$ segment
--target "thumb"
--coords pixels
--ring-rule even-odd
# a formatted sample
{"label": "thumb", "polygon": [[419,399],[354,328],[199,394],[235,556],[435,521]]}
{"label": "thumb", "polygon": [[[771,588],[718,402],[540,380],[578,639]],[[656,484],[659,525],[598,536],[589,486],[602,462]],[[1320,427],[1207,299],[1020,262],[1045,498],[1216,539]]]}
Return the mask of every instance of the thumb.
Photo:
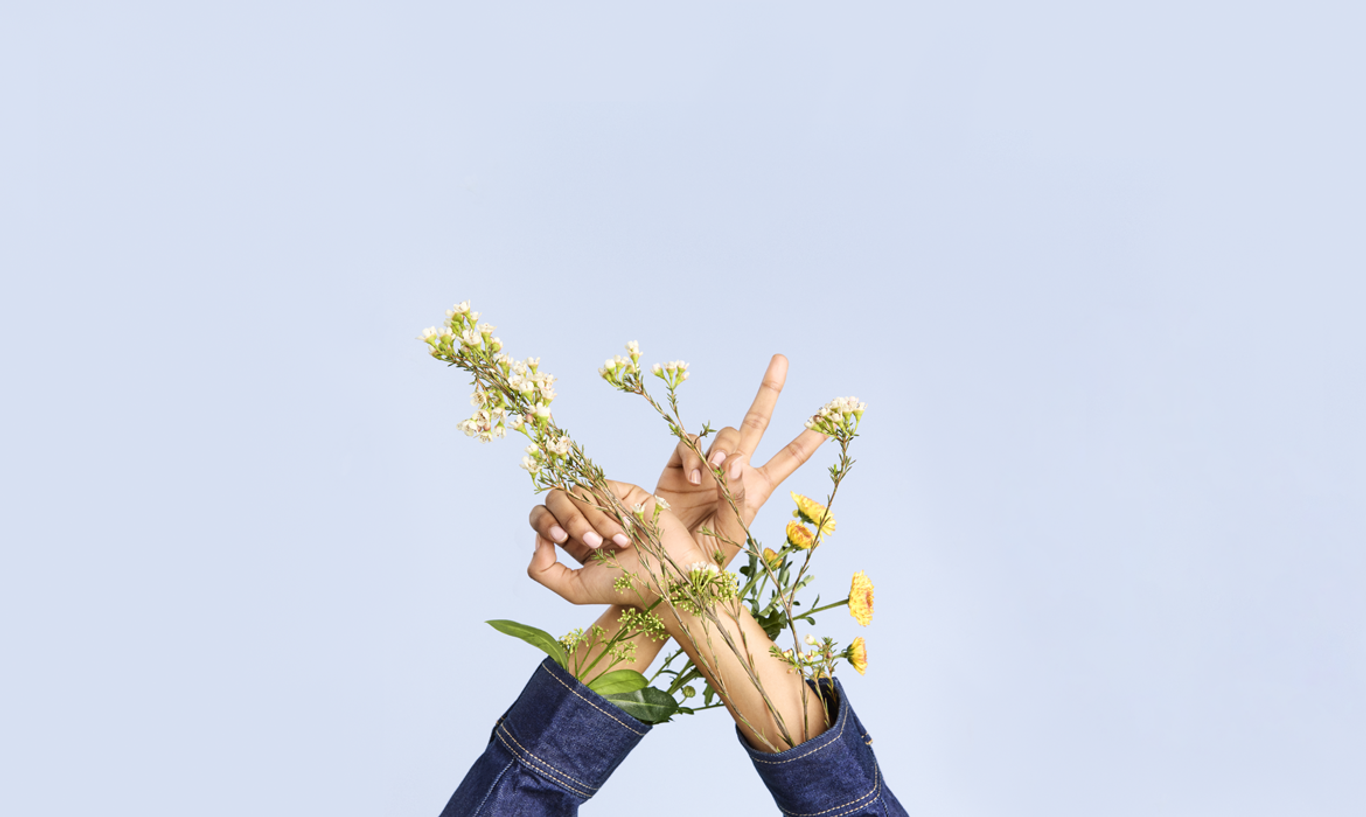
{"label": "thumb", "polygon": [[586,603],[581,599],[583,589],[577,571],[571,569],[558,561],[554,544],[549,540],[542,537],[536,534],[535,549],[527,571],[529,577],[571,603],[578,604]]}

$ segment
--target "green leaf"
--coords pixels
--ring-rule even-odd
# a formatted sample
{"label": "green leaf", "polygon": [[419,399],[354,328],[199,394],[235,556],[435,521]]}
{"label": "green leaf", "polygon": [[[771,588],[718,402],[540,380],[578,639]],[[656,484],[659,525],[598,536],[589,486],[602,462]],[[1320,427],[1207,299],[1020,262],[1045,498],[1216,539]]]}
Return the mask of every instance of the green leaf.
{"label": "green leaf", "polygon": [[540,629],[509,620],[490,620],[486,622],[500,632],[523,640],[547,653],[563,668],[567,666],[567,656],[560,642],[548,633]]}
{"label": "green leaf", "polygon": [[637,671],[626,669],[601,674],[587,685],[590,689],[605,697],[622,693],[628,693],[648,686],[649,682],[647,678]]}
{"label": "green leaf", "polygon": [[674,698],[665,692],[654,687],[646,687],[632,692],[603,696],[608,700],[638,720],[651,724],[666,722],[678,710],[678,705]]}

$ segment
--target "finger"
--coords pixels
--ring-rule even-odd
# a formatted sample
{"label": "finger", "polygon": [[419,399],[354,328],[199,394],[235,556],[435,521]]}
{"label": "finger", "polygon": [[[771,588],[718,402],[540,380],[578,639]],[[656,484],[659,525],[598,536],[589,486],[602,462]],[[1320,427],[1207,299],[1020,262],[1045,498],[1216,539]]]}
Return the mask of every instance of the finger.
{"label": "finger", "polygon": [[604,540],[586,515],[589,509],[587,503],[580,499],[575,499],[562,492],[553,492],[547,499],[547,507],[567,533],[570,541],[576,541],[589,548],[594,549],[600,548]]}
{"label": "finger", "polygon": [[626,508],[630,508],[637,504],[643,504],[649,512],[653,507],[655,498],[651,493],[636,485],[628,483],[607,480],[607,485],[615,494]]}
{"label": "finger", "polygon": [[585,563],[592,550],[581,542],[570,538],[567,532],[563,529],[553,513],[545,505],[538,505],[531,510],[529,522],[538,535],[559,544],[568,554],[581,564]]}
{"label": "finger", "polygon": [[582,583],[578,571],[569,568],[557,560],[554,544],[537,534],[534,552],[527,571],[529,577],[574,604],[584,604]]}
{"label": "finger", "polygon": [[783,448],[760,469],[772,488],[775,488],[798,468],[807,461],[828,438],[818,432],[808,429]]}
{"label": "finger", "polygon": [[775,406],[784,384],[787,372],[788,361],[782,354],[774,354],[766,371],[757,394],[740,427],[741,435],[739,450],[752,454],[756,449],[769,423]]}
{"label": "finger", "polygon": [[[529,517],[529,523],[534,530],[544,537],[558,544],[564,544],[569,536],[551,510],[545,505],[536,505],[531,511]],[[558,493],[564,493],[559,491],[552,491],[548,497],[547,502]]]}
{"label": "finger", "polygon": [[[617,520],[600,508],[600,499],[590,494],[586,488],[580,488],[572,495],[565,495],[559,504],[573,506],[574,518],[565,522],[570,535],[592,548],[600,548],[607,540],[619,547],[630,547],[631,540]],[[630,488],[636,488],[624,483],[618,484]],[[551,510],[558,511],[557,506],[552,506]]]}
{"label": "finger", "polygon": [[575,502],[565,491],[555,490],[548,494],[546,504],[548,511],[554,516],[559,528],[567,534],[566,540],[559,543],[564,544],[568,541],[576,541],[591,548],[600,547],[601,539],[585,538],[585,534],[593,529],[584,516],[581,503]]}
{"label": "finger", "polygon": [[[700,485],[703,479],[702,461],[687,443],[680,440],[666,465],[666,469],[677,468],[683,473],[688,482],[694,485]],[[696,443],[698,435],[689,435],[690,440]]]}
{"label": "finger", "polygon": [[740,442],[741,432],[734,427],[725,427],[718,432],[707,452],[708,475],[712,469],[719,468],[734,459]]}

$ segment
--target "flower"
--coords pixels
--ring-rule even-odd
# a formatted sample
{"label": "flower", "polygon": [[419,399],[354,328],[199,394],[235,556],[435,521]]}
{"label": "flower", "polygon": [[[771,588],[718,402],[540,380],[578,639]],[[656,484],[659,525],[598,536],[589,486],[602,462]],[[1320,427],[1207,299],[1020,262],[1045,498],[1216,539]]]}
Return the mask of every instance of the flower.
{"label": "flower", "polygon": [[830,535],[836,530],[836,519],[826,513],[826,507],[805,496],[790,492],[793,499],[797,505],[797,510],[793,512],[793,516],[807,523],[814,525],[818,524],[824,515],[825,521],[821,528],[822,535]]}
{"label": "flower", "polygon": [[845,653],[844,657],[848,660],[853,667],[860,675],[864,675],[867,667],[867,658],[866,643],[864,638],[861,636],[855,638]]}
{"label": "flower", "polygon": [[787,540],[790,545],[804,550],[810,549],[814,541],[814,535],[811,530],[798,522],[792,521],[787,524],[786,528]]}
{"label": "flower", "polygon": [[806,644],[812,646],[817,645],[817,640],[814,635],[808,633],[804,639]]}
{"label": "flower", "polygon": [[775,568],[779,565],[781,560],[778,553],[767,547],[765,547],[762,553],[762,557],[766,563]]}
{"label": "flower", "polygon": [[531,473],[531,474],[535,474],[541,469],[542,465],[540,461],[528,456],[524,456],[519,466]]}
{"label": "flower", "polygon": [[654,498],[657,506],[663,510],[667,511],[671,509],[670,505],[666,500],[659,496],[655,496]]}
{"label": "flower", "polygon": [[852,397],[836,398],[826,404],[805,423],[806,427],[828,436],[848,439],[856,431],[867,405]]}
{"label": "flower", "polygon": [[867,626],[871,621],[873,614],[874,588],[873,584],[863,571],[858,571],[853,575],[849,598],[849,612],[863,626]]}

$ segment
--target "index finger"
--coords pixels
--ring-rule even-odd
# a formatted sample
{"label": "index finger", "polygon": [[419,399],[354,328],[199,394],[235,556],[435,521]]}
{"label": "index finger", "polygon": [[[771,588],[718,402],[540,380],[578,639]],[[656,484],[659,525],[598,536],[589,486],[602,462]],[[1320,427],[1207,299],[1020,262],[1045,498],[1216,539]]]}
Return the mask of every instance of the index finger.
{"label": "index finger", "polygon": [[788,363],[787,359],[781,354],[775,354],[770,362],[755,398],[740,426],[740,440],[736,450],[751,456],[757,447],[768,425],[785,381]]}
{"label": "index finger", "polygon": [[825,435],[808,428],[782,449],[767,463],[759,469],[769,481],[774,489],[811,457],[819,447],[829,438]]}

